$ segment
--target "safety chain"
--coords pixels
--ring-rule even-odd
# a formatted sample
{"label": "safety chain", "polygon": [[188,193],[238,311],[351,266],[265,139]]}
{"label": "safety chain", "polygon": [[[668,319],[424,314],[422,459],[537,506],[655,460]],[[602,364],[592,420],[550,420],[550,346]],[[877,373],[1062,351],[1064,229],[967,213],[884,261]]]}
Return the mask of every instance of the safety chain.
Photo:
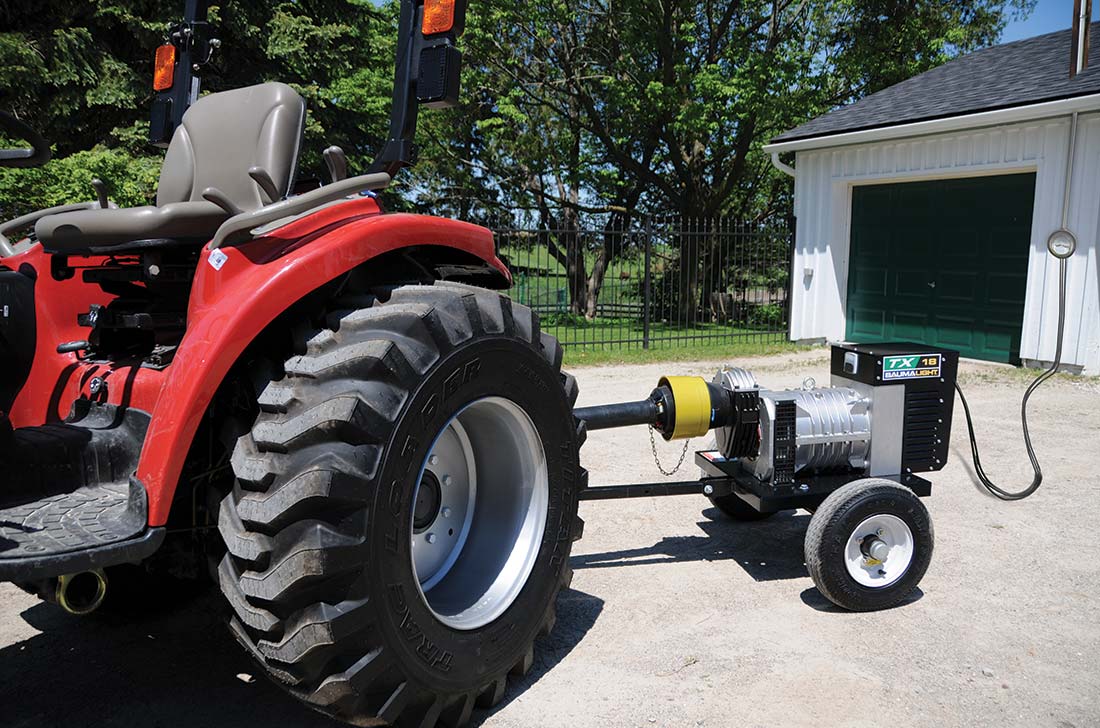
{"label": "safety chain", "polygon": [[654,428],[649,426],[649,434],[652,452],[655,463],[660,473],[665,476],[671,476],[677,473],[683,466],[690,444],[690,440],[685,441],[683,449],[680,454],[679,459],[675,467],[671,470],[666,470],[661,463],[657,451],[654,434]]}

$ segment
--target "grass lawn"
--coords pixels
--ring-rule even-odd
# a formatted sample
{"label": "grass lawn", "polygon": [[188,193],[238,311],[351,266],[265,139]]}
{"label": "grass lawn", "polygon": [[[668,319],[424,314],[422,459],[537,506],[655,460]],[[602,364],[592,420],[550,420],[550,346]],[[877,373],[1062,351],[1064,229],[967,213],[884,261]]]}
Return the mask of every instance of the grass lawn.
{"label": "grass lawn", "polygon": [[770,342],[739,340],[741,341],[691,344],[656,342],[648,350],[640,348],[587,348],[565,346],[564,365],[570,367],[591,365],[634,364],[732,359],[739,357],[768,355],[809,350],[814,347],[784,341]]}
{"label": "grass lawn", "polygon": [[[641,321],[635,318],[600,318],[586,320],[581,317],[565,317],[541,316],[543,330],[554,335],[565,345],[594,346],[604,348],[612,346],[641,347],[645,328]],[[694,344],[751,338],[758,341],[783,338],[783,334],[761,328],[751,328],[732,324],[704,323],[691,326],[685,326],[667,322],[652,322],[649,327],[651,346],[661,339],[674,339],[676,344]]]}

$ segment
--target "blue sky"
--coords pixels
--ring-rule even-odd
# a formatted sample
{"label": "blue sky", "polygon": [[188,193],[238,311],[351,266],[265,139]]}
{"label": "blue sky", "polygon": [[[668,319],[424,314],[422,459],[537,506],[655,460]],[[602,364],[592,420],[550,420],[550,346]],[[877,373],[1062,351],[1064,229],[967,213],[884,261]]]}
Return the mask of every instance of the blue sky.
{"label": "blue sky", "polygon": [[[1034,10],[1027,19],[1023,20],[1010,21],[1003,34],[1002,43],[1035,36],[1046,33],[1070,28],[1072,23],[1073,0],[1039,0]],[[1093,7],[1093,20],[1100,20],[1100,2],[1094,0]],[[1094,38],[1093,43],[1098,43]]]}

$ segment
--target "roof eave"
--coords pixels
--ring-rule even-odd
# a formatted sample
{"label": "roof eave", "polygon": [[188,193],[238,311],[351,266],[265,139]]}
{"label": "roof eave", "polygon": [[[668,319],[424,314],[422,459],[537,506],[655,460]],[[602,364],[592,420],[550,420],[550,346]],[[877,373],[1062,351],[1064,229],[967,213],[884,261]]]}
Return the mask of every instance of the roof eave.
{"label": "roof eave", "polygon": [[822,135],[773,143],[764,146],[763,151],[770,154],[803,151],[930,135],[967,129],[972,129],[1067,115],[1076,112],[1100,111],[1100,92],[1075,97],[955,116],[854,131]]}

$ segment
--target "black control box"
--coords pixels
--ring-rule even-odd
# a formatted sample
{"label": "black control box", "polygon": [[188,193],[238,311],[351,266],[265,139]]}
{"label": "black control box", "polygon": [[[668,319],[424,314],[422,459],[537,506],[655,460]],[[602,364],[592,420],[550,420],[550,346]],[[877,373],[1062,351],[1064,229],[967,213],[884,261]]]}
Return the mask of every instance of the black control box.
{"label": "black control box", "polygon": [[831,371],[833,375],[875,386],[898,384],[942,384],[949,390],[953,388],[957,375],[959,355],[957,351],[910,342],[897,343],[859,344],[835,344],[832,348]]}
{"label": "black control box", "polygon": [[[872,419],[886,417],[897,419],[899,415],[902,423],[874,422],[875,433],[895,431],[886,425],[899,424],[900,434],[900,465],[902,474],[941,470],[947,462],[959,355],[957,351],[911,342],[866,344],[837,344],[832,347],[831,370],[835,383],[837,378],[874,388]],[[901,407],[895,407],[890,402],[897,402]]]}

